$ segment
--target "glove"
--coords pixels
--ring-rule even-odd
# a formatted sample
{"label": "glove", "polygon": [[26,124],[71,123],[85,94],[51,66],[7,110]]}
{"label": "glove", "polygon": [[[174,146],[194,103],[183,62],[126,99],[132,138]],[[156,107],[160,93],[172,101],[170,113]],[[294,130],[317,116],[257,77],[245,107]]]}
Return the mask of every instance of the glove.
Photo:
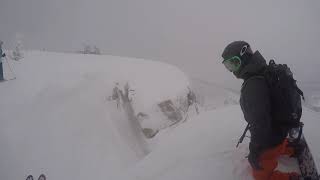
{"label": "glove", "polygon": [[7,55],[4,53],[3,52],[2,57],[5,57]]}
{"label": "glove", "polygon": [[260,164],[259,161],[259,155],[257,153],[251,152],[250,152],[248,156],[248,160],[252,168],[256,170],[261,170],[263,169]]}

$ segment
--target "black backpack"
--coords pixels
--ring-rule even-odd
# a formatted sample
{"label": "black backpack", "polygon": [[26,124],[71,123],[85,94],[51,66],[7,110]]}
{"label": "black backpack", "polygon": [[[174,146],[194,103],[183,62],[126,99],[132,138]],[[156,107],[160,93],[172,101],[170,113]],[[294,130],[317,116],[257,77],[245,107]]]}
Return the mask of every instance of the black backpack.
{"label": "black backpack", "polygon": [[[257,75],[264,77],[268,85],[270,91],[272,118],[274,125],[287,129],[300,128],[299,136],[301,136],[302,128],[302,124],[300,121],[302,113],[301,97],[304,99],[303,91],[297,86],[296,81],[293,77],[293,74],[290,69],[286,64],[275,64],[274,60],[270,60],[268,65],[262,75]],[[236,146],[237,147],[242,142],[244,138],[246,133],[250,127],[250,123],[248,123],[245,129]]]}
{"label": "black backpack", "polygon": [[299,87],[297,86],[296,81],[293,77],[293,74],[290,69],[286,64],[277,64],[271,59],[264,73],[264,76],[270,89],[272,117],[274,123],[279,126],[290,129],[299,127],[300,123],[300,120],[302,113],[301,97],[304,99],[303,93]]}

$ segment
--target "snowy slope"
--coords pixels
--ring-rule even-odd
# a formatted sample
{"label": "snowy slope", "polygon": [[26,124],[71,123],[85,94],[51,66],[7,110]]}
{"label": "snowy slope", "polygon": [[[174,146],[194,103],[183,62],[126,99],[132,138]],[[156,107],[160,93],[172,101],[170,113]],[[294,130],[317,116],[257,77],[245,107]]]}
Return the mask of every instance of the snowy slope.
{"label": "snowy slope", "polygon": [[318,82],[301,82],[303,83],[299,83],[299,84],[306,95],[306,101],[305,103],[306,107],[307,107],[317,112],[320,112],[320,83]]}
{"label": "snowy slope", "polygon": [[[25,178],[29,173],[37,177],[41,173],[45,173],[49,179],[69,180],[102,179],[168,180],[221,179],[229,180],[233,179],[250,180],[250,168],[245,157],[248,152],[248,139],[236,149],[236,143],[246,125],[240,108],[237,102],[238,92],[213,83],[202,81],[198,79],[191,79],[191,86],[196,92],[203,107],[199,116],[192,116],[185,122],[161,131],[151,140],[146,140],[139,130],[140,125],[130,120],[121,108],[117,109],[115,102],[108,100],[116,83],[120,83],[120,88],[128,82],[130,86],[134,91],[132,95],[135,113],[142,112],[149,113],[152,123],[142,122],[142,125],[152,125],[161,118],[155,108],[159,102],[185,95],[189,82],[185,74],[175,67],[158,62],[110,56],[104,56],[50,53],[46,52],[26,52],[24,60],[10,62],[18,76],[16,80],[0,83],[0,179],[12,180]],[[318,128],[320,124],[320,115],[309,108],[304,108],[303,119],[305,123],[305,134],[310,144],[318,165],[320,165],[320,148]],[[293,166],[284,166],[293,160],[284,158],[279,168],[287,171],[298,169]],[[6,78],[14,77],[5,65]],[[311,95],[307,93],[310,98],[320,91],[316,91]]]}
{"label": "snowy slope", "polygon": [[[235,148],[238,139],[246,125],[244,122],[241,110],[238,105],[232,105],[203,113],[198,117],[181,125],[171,132],[162,134],[159,138],[160,140],[157,149],[150,153],[148,156],[133,167],[123,176],[119,177],[115,179],[156,180],[192,180],[196,179],[207,180],[217,179],[230,180],[251,180],[250,167],[245,157],[248,153],[248,138],[240,145],[238,149]],[[318,165],[320,165],[320,144],[318,139],[319,135],[317,129],[320,125],[319,114],[306,109],[303,116],[303,120],[305,123],[305,135],[308,139],[316,159]],[[280,161],[279,169],[283,171],[297,171],[298,167],[294,164],[296,160],[283,157]]]}
{"label": "snowy slope", "polygon": [[[157,62],[109,56],[104,56],[65,54],[41,52],[27,52],[24,59],[18,62],[10,62],[14,69],[17,76],[16,80],[0,83],[0,142],[1,146],[0,159],[0,179],[23,179],[29,174],[36,176],[43,172],[51,179],[67,180],[74,179],[109,179],[130,165],[140,159],[145,147],[132,148],[131,143],[144,140],[126,121],[125,117],[118,113],[118,117],[114,117],[114,103],[107,101],[116,82],[124,85],[127,81],[135,92],[134,98],[136,107],[142,109],[162,100],[175,97],[187,89],[188,81],[183,73],[173,66]],[[13,77],[6,64],[6,78]]]}

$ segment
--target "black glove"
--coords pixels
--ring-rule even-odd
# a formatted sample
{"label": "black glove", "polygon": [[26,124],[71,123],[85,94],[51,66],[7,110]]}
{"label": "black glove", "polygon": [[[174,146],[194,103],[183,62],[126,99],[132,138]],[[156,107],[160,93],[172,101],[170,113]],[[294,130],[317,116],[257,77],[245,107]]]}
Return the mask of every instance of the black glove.
{"label": "black glove", "polygon": [[248,156],[248,160],[252,168],[256,170],[261,170],[263,169],[260,164],[259,161],[259,155],[256,153],[254,153],[250,152]]}
{"label": "black glove", "polygon": [[3,52],[2,57],[5,57],[7,55],[4,53]]}

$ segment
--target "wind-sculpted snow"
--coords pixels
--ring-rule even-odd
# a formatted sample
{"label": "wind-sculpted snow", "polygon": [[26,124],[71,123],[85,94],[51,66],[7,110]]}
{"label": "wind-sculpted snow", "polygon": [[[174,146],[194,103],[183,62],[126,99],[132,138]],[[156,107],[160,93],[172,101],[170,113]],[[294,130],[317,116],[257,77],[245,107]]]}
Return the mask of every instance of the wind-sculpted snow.
{"label": "wind-sculpted snow", "polygon": [[229,108],[218,109],[215,111],[209,111],[201,114],[197,117],[186,123],[181,125],[169,133],[164,133],[159,136],[160,141],[156,149],[149,154],[146,158],[130,170],[126,176],[122,176],[116,179],[127,179],[146,180],[150,179],[157,180],[163,179],[164,180],[173,179],[177,180],[212,179],[250,179],[249,165],[244,157],[247,155],[247,142],[241,145],[239,149],[235,148],[236,143],[245,125],[240,109],[236,106],[229,106]]}
{"label": "wind-sculpted snow", "polygon": [[[72,179],[83,180],[91,179],[100,180],[110,179],[142,158],[148,151],[148,147],[143,138],[138,122],[132,114],[163,100],[174,98],[183,92],[187,91],[188,81],[184,73],[170,65],[153,61],[125,58],[121,57],[39,52],[25,52],[25,58],[18,61],[9,61],[17,76],[16,80],[0,83],[0,142],[1,146],[0,159],[0,179],[12,180],[17,179],[24,179],[30,174],[37,178],[42,172],[50,179],[68,180]],[[128,113],[118,113],[115,104],[107,100],[111,94],[115,83],[124,84],[128,82],[135,91],[133,108],[126,105],[122,107]],[[9,78],[14,76],[5,66],[5,77]]]}
{"label": "wind-sculpted snow", "polygon": [[116,89],[116,96],[120,99],[116,99],[117,106],[111,102],[108,108],[110,113],[110,117],[115,127],[117,128],[119,137],[122,137],[122,141],[126,143],[131,150],[135,153],[138,158],[142,158],[148,154],[149,152],[147,143],[142,131],[142,127],[134,111],[132,104],[132,99],[129,98],[129,87],[127,83],[126,89],[125,87],[124,92],[120,89]]}

